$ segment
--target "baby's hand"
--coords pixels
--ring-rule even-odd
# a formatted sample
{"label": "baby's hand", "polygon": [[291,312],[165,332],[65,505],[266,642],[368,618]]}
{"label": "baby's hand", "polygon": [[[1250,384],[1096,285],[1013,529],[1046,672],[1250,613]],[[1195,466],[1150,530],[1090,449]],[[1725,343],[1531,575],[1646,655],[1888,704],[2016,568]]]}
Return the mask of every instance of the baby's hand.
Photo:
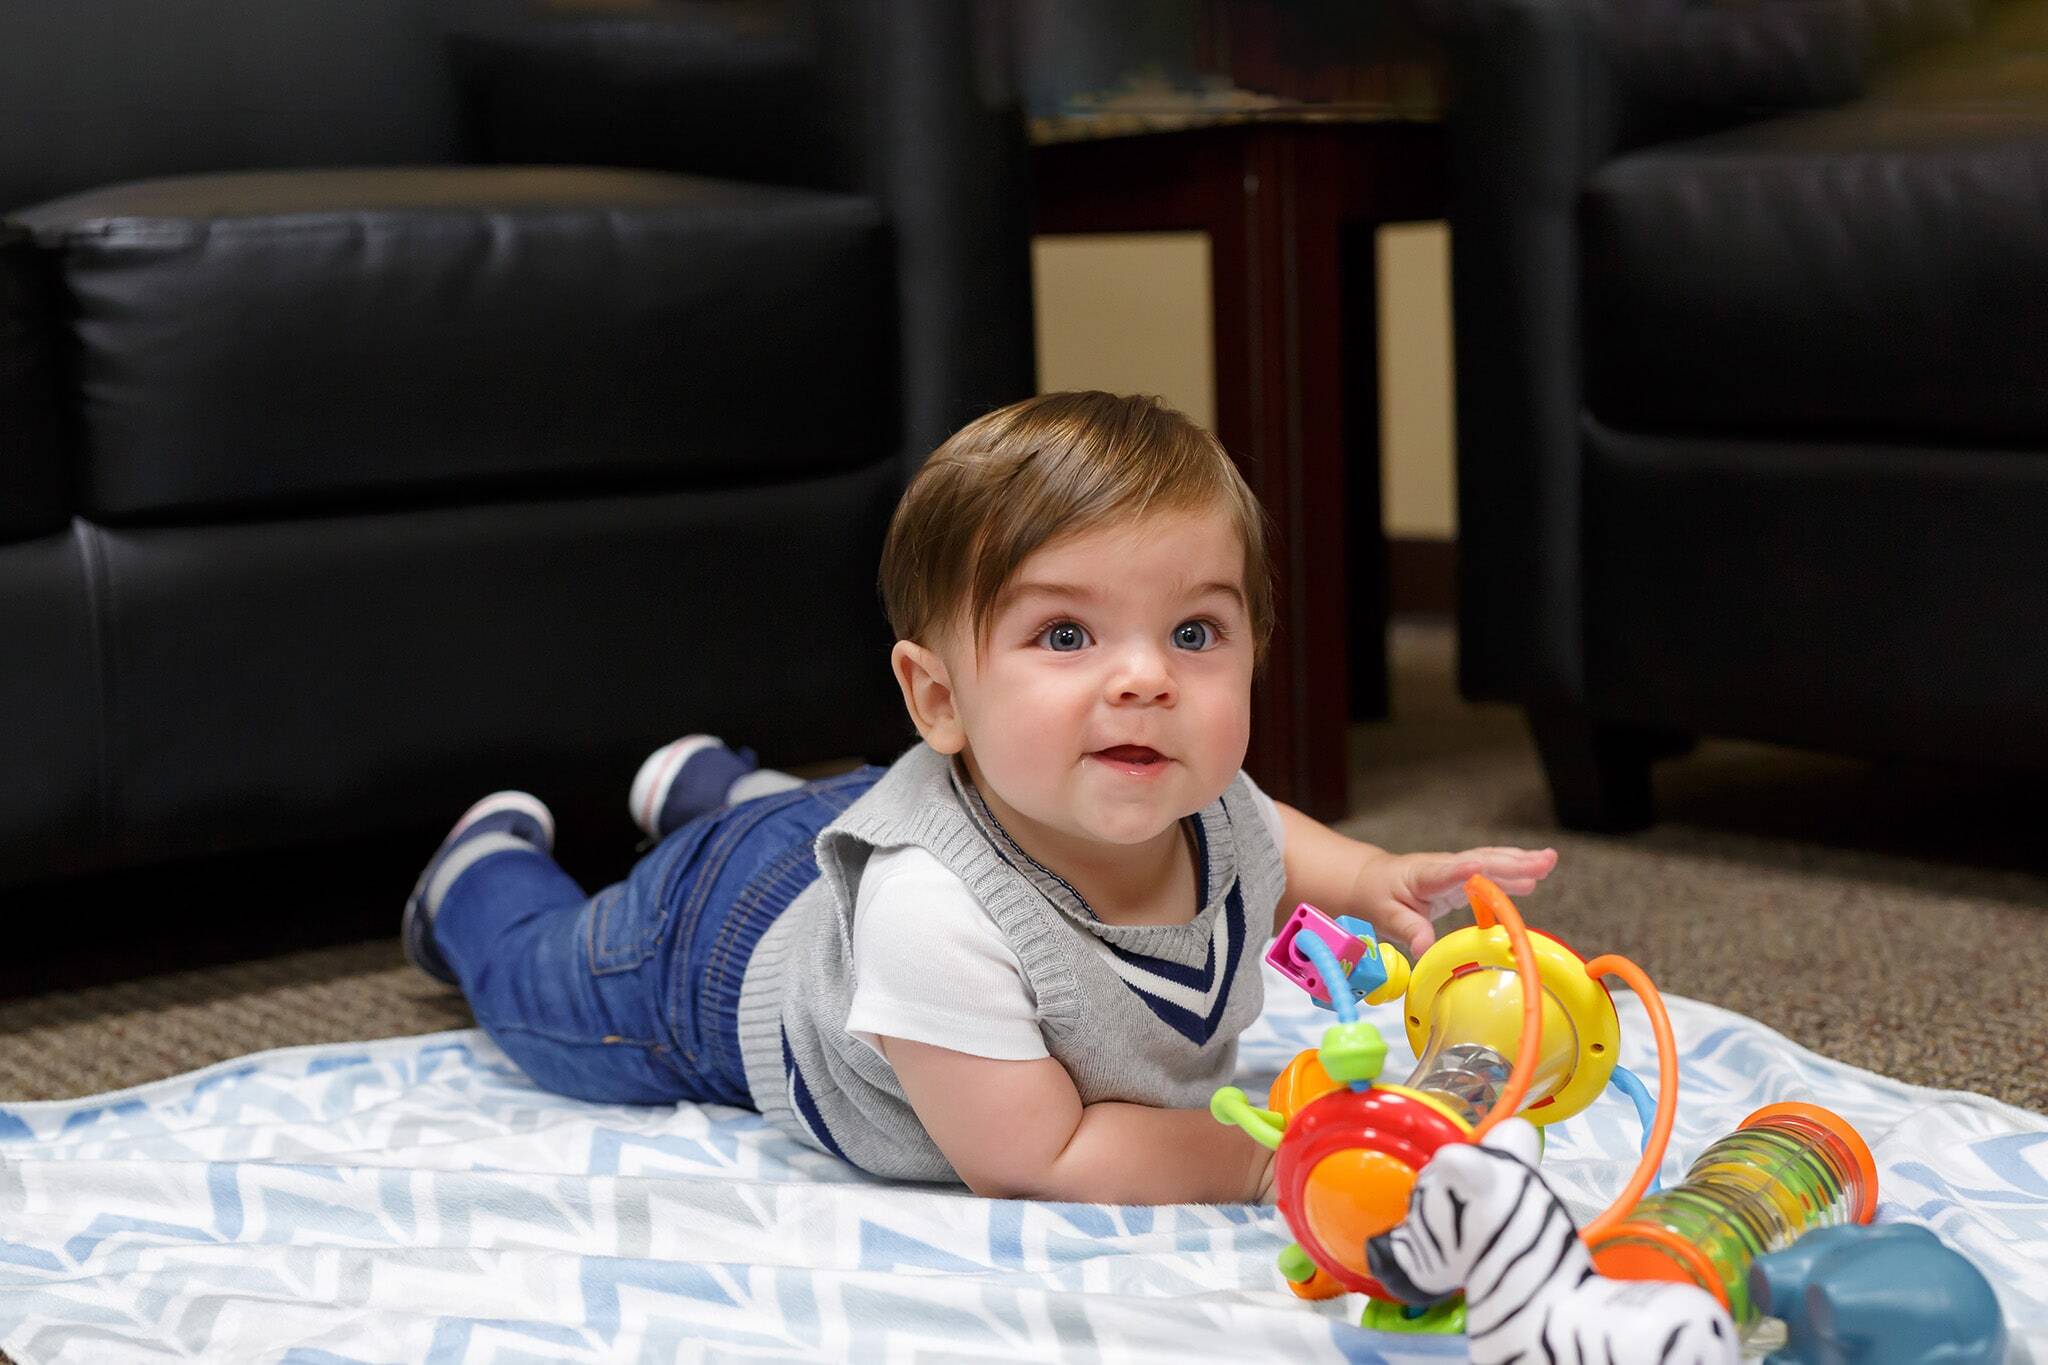
{"label": "baby's hand", "polygon": [[1353,913],[1372,922],[1383,936],[1407,945],[1411,957],[1419,956],[1436,940],[1431,921],[1466,903],[1463,885],[1472,875],[1485,875],[1510,896],[1527,895],[1557,864],[1557,852],[1550,848],[1534,851],[1508,847],[1487,847],[1456,853],[1387,854],[1368,859],[1354,882]]}

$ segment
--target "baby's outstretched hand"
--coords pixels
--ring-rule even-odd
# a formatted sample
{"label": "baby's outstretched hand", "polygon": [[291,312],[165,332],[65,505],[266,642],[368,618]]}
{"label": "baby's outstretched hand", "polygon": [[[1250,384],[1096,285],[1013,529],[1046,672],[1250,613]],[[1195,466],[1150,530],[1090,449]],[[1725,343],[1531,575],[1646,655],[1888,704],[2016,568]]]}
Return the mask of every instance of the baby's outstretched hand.
{"label": "baby's outstretched hand", "polygon": [[1457,853],[1422,853],[1380,856],[1369,860],[1360,871],[1354,888],[1353,912],[1372,922],[1384,937],[1406,946],[1412,958],[1424,952],[1436,939],[1431,922],[1466,903],[1463,885],[1472,875],[1484,875],[1510,896],[1527,895],[1556,866],[1557,852],[1550,848],[1533,851],[1509,847],[1485,847]]}

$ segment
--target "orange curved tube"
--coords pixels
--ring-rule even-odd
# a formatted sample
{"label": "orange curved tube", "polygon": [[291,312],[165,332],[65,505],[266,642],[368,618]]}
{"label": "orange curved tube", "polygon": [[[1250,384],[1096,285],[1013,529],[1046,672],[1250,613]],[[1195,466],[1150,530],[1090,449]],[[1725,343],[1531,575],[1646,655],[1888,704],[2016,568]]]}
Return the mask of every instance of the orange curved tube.
{"label": "orange curved tube", "polygon": [[1663,1157],[1675,1119],[1678,1073],[1675,1038],[1668,1014],[1652,981],[1636,964],[1625,958],[1610,953],[1587,963],[1586,970],[1594,979],[1608,974],[1619,976],[1642,1000],[1650,1020],[1659,1055],[1658,1111],[1639,1163],[1621,1194],[1580,1232],[1583,1241],[1590,1247],[1632,1210],[1643,1195]]}
{"label": "orange curved tube", "polygon": [[1487,929],[1499,922],[1507,931],[1523,993],[1523,1019],[1516,1058],[1506,1086],[1491,1109],[1473,1129],[1469,1140],[1477,1144],[1501,1121],[1516,1114],[1531,1085],[1541,1043],[1541,981],[1524,924],[1515,906],[1498,886],[1482,875],[1473,875],[1463,886],[1480,928]]}

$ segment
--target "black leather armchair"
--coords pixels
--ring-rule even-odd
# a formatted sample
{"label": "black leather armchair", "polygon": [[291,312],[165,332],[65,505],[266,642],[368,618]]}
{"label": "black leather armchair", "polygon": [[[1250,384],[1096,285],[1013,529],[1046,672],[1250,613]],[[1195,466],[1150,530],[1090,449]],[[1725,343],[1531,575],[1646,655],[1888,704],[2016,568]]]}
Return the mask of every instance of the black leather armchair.
{"label": "black leather armchair", "polygon": [[1705,733],[1874,756],[2032,767],[2048,765],[2048,211],[2048,29],[2042,4],[1927,0],[1761,0],[1745,5],[1639,0],[1446,0],[1426,6],[1451,54],[1462,690],[1525,706],[1564,824],[1624,828],[1650,820],[1649,762]]}
{"label": "black leather armchair", "polygon": [[905,738],[873,584],[881,533],[907,469],[959,421],[1032,390],[1021,115],[1005,81],[1001,35],[974,28],[966,0],[543,6],[508,0],[0,0],[0,881],[439,823],[490,786],[528,785],[556,800],[619,807],[637,758],[685,728],[723,733],[784,764],[890,751]]}

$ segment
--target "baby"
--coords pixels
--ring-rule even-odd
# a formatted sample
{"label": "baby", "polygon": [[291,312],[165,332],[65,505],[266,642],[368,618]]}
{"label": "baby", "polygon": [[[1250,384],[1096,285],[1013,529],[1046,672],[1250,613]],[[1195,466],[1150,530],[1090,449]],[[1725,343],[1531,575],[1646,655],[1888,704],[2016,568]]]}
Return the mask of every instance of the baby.
{"label": "baby", "polygon": [[884,1177],[961,1181],[981,1195],[1117,1203],[1249,1201],[1268,1193],[1271,1154],[1207,1114],[1208,1096],[1232,1077],[1237,1037],[1261,1012],[1261,948],[1299,900],[1358,917],[1418,953],[1473,873],[1523,894],[1555,866],[1556,853],[1508,848],[1398,855],[1352,840],[1265,796],[1244,773],[1252,680],[1272,622],[1261,509],[1218,442],[1185,418],[1147,399],[1065,392],[1019,402],[969,424],[934,452],[901,498],[882,554],[881,591],[897,640],[890,661],[921,742],[893,763],[804,784],[702,735],[679,740],[649,757],[630,793],[636,821],[662,840],[622,882],[589,897],[551,860],[552,816],[524,792],[489,796],[463,815],[424,871],[405,909],[404,942],[412,962],[466,993],[478,1022],[539,1085],[593,1101],[748,1105],[793,1138]]}

